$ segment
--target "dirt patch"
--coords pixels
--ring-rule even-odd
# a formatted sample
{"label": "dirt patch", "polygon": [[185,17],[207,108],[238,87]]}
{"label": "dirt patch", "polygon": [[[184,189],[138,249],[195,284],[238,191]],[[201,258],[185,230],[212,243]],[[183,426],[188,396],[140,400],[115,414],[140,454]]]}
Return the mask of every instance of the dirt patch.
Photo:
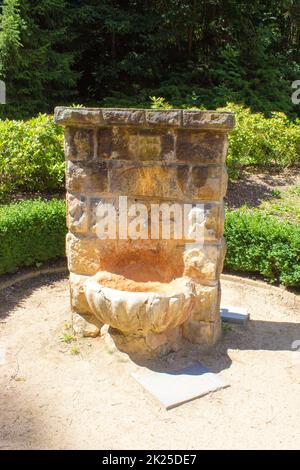
{"label": "dirt patch", "polygon": [[297,449],[300,445],[300,360],[297,353],[291,350],[292,342],[300,339],[300,325],[299,298],[280,289],[268,289],[226,280],[222,282],[224,304],[248,307],[252,318],[247,326],[227,326],[222,343],[210,354],[203,354],[195,347],[169,355],[163,360],[151,362],[147,366],[158,370],[183,366],[197,359],[229,382],[230,387],[169,411],[165,410],[156,402],[131,378],[130,373],[145,365],[137,364],[126,355],[116,351],[103,337],[79,339],[74,338],[69,327],[70,318],[68,280],[61,275],[50,275],[8,288],[0,293],[0,324],[1,400],[0,425],[1,449],[173,449],[236,448]]}
{"label": "dirt patch", "polygon": [[257,207],[264,201],[274,199],[275,195],[274,190],[278,189],[283,191],[292,185],[300,183],[300,173],[299,169],[285,169],[279,174],[275,174],[258,171],[256,172],[252,168],[251,172],[245,171],[237,181],[229,181],[227,193],[225,200],[229,208],[238,208],[245,204],[249,205],[251,207]]}

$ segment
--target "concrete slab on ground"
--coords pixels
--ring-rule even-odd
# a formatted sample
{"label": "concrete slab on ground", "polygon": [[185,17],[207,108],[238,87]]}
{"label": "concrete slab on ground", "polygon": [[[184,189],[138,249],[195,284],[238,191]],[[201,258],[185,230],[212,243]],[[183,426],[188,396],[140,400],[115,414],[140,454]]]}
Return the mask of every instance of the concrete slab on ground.
{"label": "concrete slab on ground", "polygon": [[241,307],[229,306],[222,306],[220,310],[221,318],[223,321],[227,322],[242,323],[246,323],[249,319],[249,314],[247,310],[247,309]]}
{"label": "concrete slab on ground", "polygon": [[166,409],[170,409],[207,394],[229,386],[217,375],[211,372],[199,362],[196,362],[185,368],[175,371],[170,372],[144,371],[131,374],[136,381],[162,404]]}

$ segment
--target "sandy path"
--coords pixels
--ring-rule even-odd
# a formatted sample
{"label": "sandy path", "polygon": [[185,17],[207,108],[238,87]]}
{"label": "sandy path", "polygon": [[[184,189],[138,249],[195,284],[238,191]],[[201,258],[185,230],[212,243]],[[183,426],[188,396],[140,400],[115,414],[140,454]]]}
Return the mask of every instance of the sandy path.
{"label": "sandy path", "polygon": [[[131,449],[276,448],[300,448],[300,360],[297,353],[291,351],[291,343],[300,338],[300,311],[290,298],[279,289],[266,290],[259,287],[239,286],[229,281],[223,281],[223,302],[236,305],[248,305],[252,320],[247,326],[234,326],[232,330],[226,332],[222,343],[212,355],[202,355],[195,349],[190,351],[187,358],[181,352],[167,357],[168,364],[183,364],[196,357],[231,383],[231,387],[199,399],[167,412],[140,388],[129,373],[139,367],[125,355],[112,350],[102,338],[77,340],[70,344],[60,342],[60,336],[68,331],[64,328],[69,319],[68,288],[66,279],[61,275],[50,275],[7,289],[0,294],[0,368],[1,372],[0,447],[7,449],[91,449]],[[71,348],[78,348],[79,355],[70,355]]]}

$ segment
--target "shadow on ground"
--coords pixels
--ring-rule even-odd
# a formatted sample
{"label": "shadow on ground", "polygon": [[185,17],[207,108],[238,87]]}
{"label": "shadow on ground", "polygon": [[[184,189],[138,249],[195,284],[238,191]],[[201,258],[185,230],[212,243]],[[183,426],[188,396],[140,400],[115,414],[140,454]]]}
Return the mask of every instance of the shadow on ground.
{"label": "shadow on ground", "polygon": [[11,388],[8,384],[2,392],[1,401],[0,426],[0,449],[5,450],[16,450],[30,448],[42,448],[38,443],[40,440],[46,441],[52,437],[48,432],[47,425],[41,409],[35,403],[29,395],[29,398],[24,390],[16,392],[16,388]]}
{"label": "shadow on ground", "polygon": [[164,357],[158,359],[148,360],[143,359],[133,354],[128,355],[137,365],[159,372],[167,372],[186,367],[195,361],[199,361],[213,372],[217,373],[230,367],[232,363],[228,350],[270,351],[292,351],[292,342],[300,340],[300,323],[280,322],[253,320],[249,320],[246,325],[228,324],[228,331],[223,333],[223,337],[219,344],[211,351],[206,351],[196,346],[186,342],[181,350],[176,352],[171,353]]}
{"label": "shadow on ground", "polygon": [[35,278],[29,279],[15,284],[0,291],[0,323],[5,320],[5,318],[11,314],[15,308],[22,306],[23,302],[34,293],[34,291],[44,286],[51,285],[58,281],[66,278],[66,273],[52,273],[50,274],[43,274]]}
{"label": "shadow on ground", "polygon": [[247,205],[252,208],[257,207],[264,201],[275,199],[274,188],[279,189],[284,191],[285,188],[299,182],[299,170],[295,169],[289,169],[276,174],[267,173],[255,173],[254,169],[250,173],[245,171],[239,178],[238,180],[229,180],[227,194],[225,198],[225,201],[230,209],[236,209],[246,204]]}

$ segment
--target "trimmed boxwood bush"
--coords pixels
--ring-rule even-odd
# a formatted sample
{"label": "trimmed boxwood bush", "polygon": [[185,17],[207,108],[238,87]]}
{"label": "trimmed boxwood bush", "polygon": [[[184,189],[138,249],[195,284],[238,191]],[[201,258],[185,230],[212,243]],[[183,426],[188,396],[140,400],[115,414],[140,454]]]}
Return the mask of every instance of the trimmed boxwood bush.
{"label": "trimmed boxwood bush", "polygon": [[[279,282],[287,286],[300,286],[300,225],[280,220],[257,209],[242,208],[237,210],[226,212],[225,235],[227,243],[227,253],[224,265],[231,270],[258,273],[271,282]],[[19,267],[32,265],[56,258],[65,256],[65,237],[66,233],[65,214],[65,201],[56,199],[47,202],[41,200],[20,202],[0,207],[0,274],[16,271]]]}
{"label": "trimmed boxwood bush", "polygon": [[241,209],[227,212],[225,226],[225,235],[227,243],[227,253],[225,261],[225,266],[231,270],[260,273],[265,278],[273,282],[279,282],[287,286],[300,286],[300,225],[281,220],[269,215],[258,209],[253,209],[241,208]]}
{"label": "trimmed boxwood bush", "polygon": [[64,256],[65,250],[65,236],[66,232],[65,213],[65,203],[63,200],[53,199],[48,202],[40,200],[32,201],[30,200],[16,203],[6,206],[0,207],[0,274],[16,271],[19,267],[28,266],[55,258]]}

